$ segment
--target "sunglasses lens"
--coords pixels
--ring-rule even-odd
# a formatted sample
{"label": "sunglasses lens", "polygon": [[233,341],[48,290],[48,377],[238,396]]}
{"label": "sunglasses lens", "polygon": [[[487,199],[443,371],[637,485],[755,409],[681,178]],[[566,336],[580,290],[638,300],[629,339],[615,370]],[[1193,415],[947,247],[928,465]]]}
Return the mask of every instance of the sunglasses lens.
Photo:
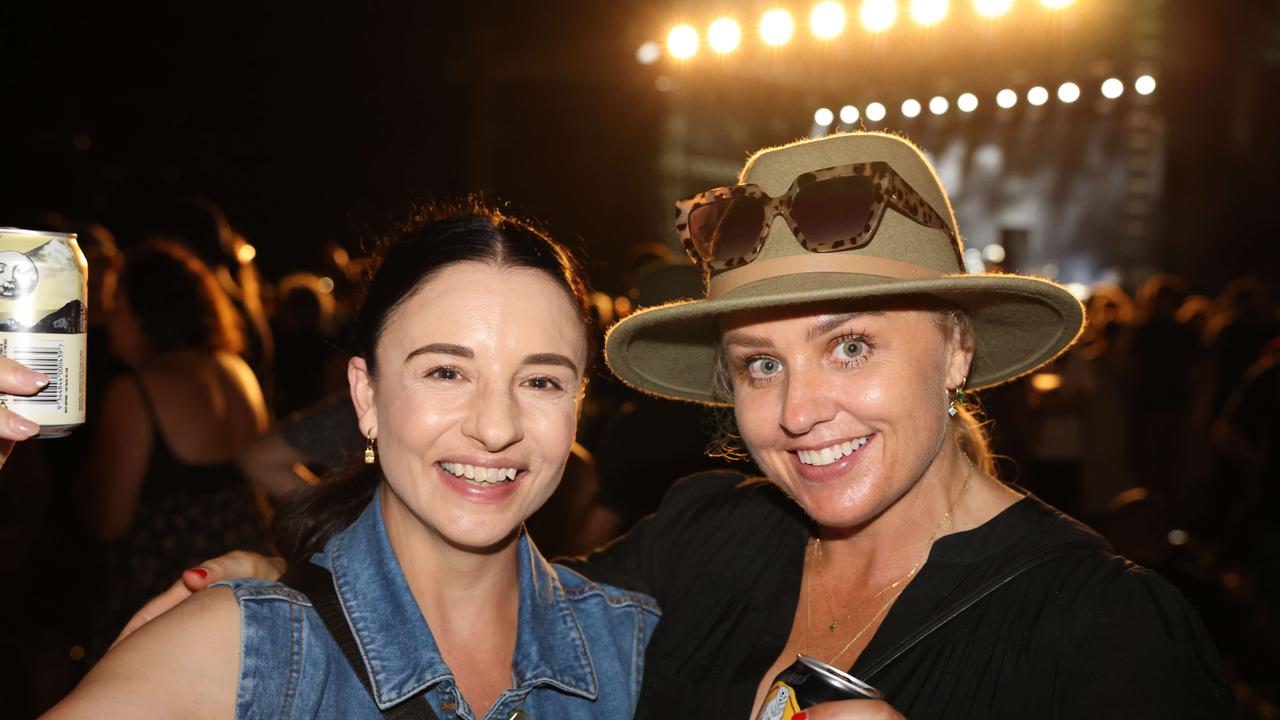
{"label": "sunglasses lens", "polygon": [[791,205],[791,214],[809,244],[816,247],[831,248],[837,243],[850,240],[863,231],[870,219],[874,196],[873,178],[858,175],[824,179],[808,184],[797,192]]}
{"label": "sunglasses lens", "polygon": [[704,260],[714,262],[724,262],[743,258],[751,254],[763,230],[764,205],[758,197],[742,196],[714,201],[700,206],[691,212],[689,218],[689,230],[695,246]]}

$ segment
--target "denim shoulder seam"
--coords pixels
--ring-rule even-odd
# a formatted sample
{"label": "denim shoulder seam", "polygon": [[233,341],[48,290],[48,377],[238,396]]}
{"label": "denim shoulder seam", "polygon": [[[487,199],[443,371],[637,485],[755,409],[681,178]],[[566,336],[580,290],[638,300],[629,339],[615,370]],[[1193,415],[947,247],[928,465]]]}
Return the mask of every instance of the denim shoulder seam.
{"label": "denim shoulder seam", "polygon": [[231,589],[238,601],[261,600],[280,600],[296,605],[311,607],[312,603],[308,597],[295,589],[277,582],[235,580],[233,581],[220,581],[209,586],[212,587],[227,587]]}

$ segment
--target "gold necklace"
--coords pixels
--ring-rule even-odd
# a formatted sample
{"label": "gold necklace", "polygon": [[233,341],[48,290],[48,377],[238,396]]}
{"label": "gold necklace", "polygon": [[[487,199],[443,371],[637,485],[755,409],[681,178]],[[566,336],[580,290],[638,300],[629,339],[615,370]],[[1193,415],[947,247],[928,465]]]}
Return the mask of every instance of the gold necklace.
{"label": "gold necklace", "polygon": [[[896,590],[840,650],[827,663],[832,664],[849,650],[878,620],[905,590],[906,585],[918,572],[923,565],[936,539],[942,535],[944,527],[949,529],[954,523],[954,511],[959,505],[967,489],[973,470],[972,462],[966,457],[968,468],[960,491],[934,530],[925,551],[911,568],[908,573],[874,595],[872,601],[889,591]],[[811,608],[812,582],[809,582],[809,590],[806,594],[806,626],[805,645],[811,648]],[[817,574],[816,564],[821,560],[821,538],[815,538],[815,548],[814,559],[810,564],[811,576]],[[829,632],[834,632],[841,620],[835,619],[828,627]],[[851,619],[857,611],[844,617],[844,621]]]}

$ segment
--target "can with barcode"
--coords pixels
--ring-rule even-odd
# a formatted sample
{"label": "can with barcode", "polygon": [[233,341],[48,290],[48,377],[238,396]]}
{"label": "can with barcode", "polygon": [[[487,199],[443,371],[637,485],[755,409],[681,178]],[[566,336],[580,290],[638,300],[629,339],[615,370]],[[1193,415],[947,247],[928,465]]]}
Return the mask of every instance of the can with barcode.
{"label": "can with barcode", "polygon": [[870,699],[883,700],[885,696],[878,690],[831,665],[806,655],[800,655],[795,663],[783,670],[775,679],[755,720],[788,720],[806,708],[826,702],[856,699]]}
{"label": "can with barcode", "polygon": [[0,227],[0,354],[48,375],[49,385],[34,396],[26,397],[0,394],[0,407],[6,407],[39,424],[41,438],[64,436],[85,420],[85,387],[87,324],[87,264],[74,235],[26,230]]}

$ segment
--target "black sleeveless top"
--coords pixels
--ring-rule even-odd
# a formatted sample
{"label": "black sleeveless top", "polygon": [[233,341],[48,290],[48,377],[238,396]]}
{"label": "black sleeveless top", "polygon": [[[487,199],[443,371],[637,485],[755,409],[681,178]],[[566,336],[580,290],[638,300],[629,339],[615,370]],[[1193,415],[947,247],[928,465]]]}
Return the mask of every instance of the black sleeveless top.
{"label": "black sleeveless top", "polygon": [[186,463],[176,457],[165,440],[154,404],[140,376],[133,376],[152,424],[152,446],[133,522],[126,534],[109,545],[108,555],[111,579],[112,622],[117,628],[149,598],[163,591],[187,568],[236,548],[266,549],[263,518],[249,484],[234,462],[203,464]]}

